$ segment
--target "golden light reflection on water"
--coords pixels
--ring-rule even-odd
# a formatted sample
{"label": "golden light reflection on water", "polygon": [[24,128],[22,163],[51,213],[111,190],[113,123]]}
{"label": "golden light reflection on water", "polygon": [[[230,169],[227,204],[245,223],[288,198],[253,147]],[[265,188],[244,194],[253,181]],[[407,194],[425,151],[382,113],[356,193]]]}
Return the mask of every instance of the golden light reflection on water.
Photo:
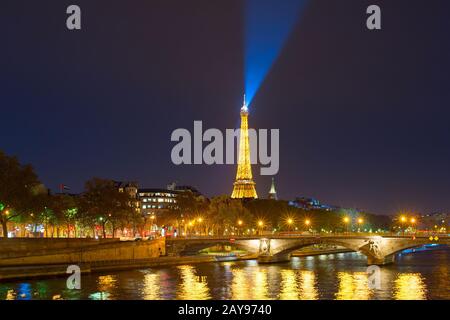
{"label": "golden light reflection on water", "polygon": [[186,300],[202,300],[211,299],[211,297],[206,277],[198,276],[195,271],[195,267],[187,265],[179,266],[178,269],[181,275],[181,281],[178,292],[177,299]]}
{"label": "golden light reflection on water", "polygon": [[105,300],[112,299],[114,298],[110,295],[117,290],[117,276],[115,275],[105,275],[103,276],[99,276],[97,281],[98,291],[93,293],[89,296],[90,299],[97,300]]}
{"label": "golden light reflection on water", "polygon": [[8,290],[7,293],[5,300],[15,300],[16,296],[14,290]]}
{"label": "golden light reflection on water", "polygon": [[232,300],[262,300],[269,299],[268,292],[268,285],[267,272],[265,269],[261,270],[255,268],[251,270],[247,269],[232,269],[233,278],[232,283]]}
{"label": "golden light reflection on water", "polygon": [[263,269],[262,270],[258,270],[254,273],[253,282],[253,292],[254,294],[253,299],[256,300],[262,300],[269,299],[268,294],[268,287],[267,270]]}
{"label": "golden light reflection on water", "polygon": [[154,273],[152,274],[145,274],[144,278],[143,297],[146,300],[157,300],[161,299],[161,293],[160,278],[159,274]]}
{"label": "golden light reflection on water", "polygon": [[346,272],[338,272],[338,291],[336,294],[336,300],[366,300],[370,298],[372,293],[369,287],[368,275],[364,272],[356,272],[352,273]]}
{"label": "golden light reflection on water", "polygon": [[99,291],[107,292],[112,290],[115,289],[117,282],[117,276],[113,275],[106,275],[104,276],[99,276],[98,281],[98,287]]}
{"label": "golden light reflection on water", "polygon": [[281,273],[281,280],[280,299],[285,300],[295,300],[299,299],[299,294],[298,281],[296,276],[296,272],[292,270],[282,270]]}
{"label": "golden light reflection on water", "polygon": [[315,273],[311,271],[281,270],[281,276],[280,299],[283,300],[317,300],[319,297],[317,288],[316,277]]}
{"label": "golden light reflection on water", "polygon": [[420,273],[407,273],[403,274],[399,274],[394,284],[394,289],[393,298],[397,300],[422,300],[426,299],[426,286]]}
{"label": "golden light reflection on water", "polygon": [[[275,298],[277,295],[273,292],[269,292],[268,270],[264,269],[239,269],[237,268],[232,270],[233,277],[232,284],[232,299],[241,300],[261,300]],[[310,271],[286,270],[281,270],[281,279],[279,285],[279,293],[278,298],[284,300],[316,300],[319,298],[317,286],[316,276],[314,272]]]}
{"label": "golden light reflection on water", "polygon": [[302,271],[300,275],[301,279],[301,288],[300,299],[305,300],[315,300],[319,299],[319,297],[317,287],[316,276],[314,272],[312,271]]}
{"label": "golden light reflection on water", "polygon": [[241,269],[232,269],[232,273],[233,277],[232,282],[232,289],[231,287],[232,295],[232,299],[235,300],[250,300],[252,295],[250,291],[250,287],[248,283],[248,279],[246,273]]}

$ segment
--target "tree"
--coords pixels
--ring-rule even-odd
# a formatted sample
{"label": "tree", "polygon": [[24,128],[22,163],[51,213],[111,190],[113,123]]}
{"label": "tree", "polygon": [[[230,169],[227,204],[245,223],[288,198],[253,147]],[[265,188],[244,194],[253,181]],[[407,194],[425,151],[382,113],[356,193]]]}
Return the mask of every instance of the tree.
{"label": "tree", "polygon": [[205,230],[206,235],[208,232],[209,220],[203,221],[206,217],[207,210],[208,204],[207,200],[202,196],[197,196],[190,191],[180,192],[177,198],[177,207],[175,210],[171,210],[168,214],[169,220],[170,218],[172,224],[178,228],[182,227],[184,230],[184,234],[187,234],[188,228],[189,226],[192,230],[192,225],[190,226],[197,219],[202,219],[202,224]]}
{"label": "tree", "polygon": [[8,237],[7,223],[10,221],[23,215],[31,210],[36,209],[40,206],[41,202],[36,200],[41,200],[43,189],[31,165],[21,165],[16,157],[11,157],[0,151],[0,222],[2,226],[3,237]]}
{"label": "tree", "polygon": [[[236,199],[232,199],[226,195],[221,195],[223,196],[213,197],[210,202],[208,209],[208,216],[207,220],[211,222],[211,226],[217,235],[222,235],[228,230],[238,230],[245,225],[247,226],[253,223],[254,218],[244,206],[242,200]],[[243,226],[238,226],[238,222],[239,220],[243,221]]]}
{"label": "tree", "polygon": [[56,225],[57,231],[57,237],[59,237],[60,231],[60,226],[65,226],[67,233],[67,237],[70,237],[71,231],[73,231],[74,238],[76,235],[76,224],[78,216],[78,209],[76,199],[72,196],[67,195],[63,194],[53,195],[50,202],[49,207],[53,212],[54,216],[54,220]]}
{"label": "tree", "polygon": [[125,192],[120,192],[113,181],[99,178],[94,178],[86,182],[85,187],[85,191],[80,200],[80,211],[83,223],[88,226],[94,228],[100,225],[102,230],[103,237],[106,238],[106,228],[108,224],[110,224],[113,237],[118,226],[124,223],[130,223],[130,217],[134,217],[135,211],[130,204],[131,204],[132,200],[129,194]]}

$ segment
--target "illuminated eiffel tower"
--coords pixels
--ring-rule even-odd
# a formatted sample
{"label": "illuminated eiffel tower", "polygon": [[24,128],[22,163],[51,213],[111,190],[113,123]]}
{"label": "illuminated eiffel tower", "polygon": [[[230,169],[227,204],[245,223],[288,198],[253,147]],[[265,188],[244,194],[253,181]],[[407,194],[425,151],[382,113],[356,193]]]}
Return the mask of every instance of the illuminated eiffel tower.
{"label": "illuminated eiffel tower", "polygon": [[244,94],[244,102],[240,112],[241,118],[240,140],[239,143],[239,157],[236,178],[234,185],[233,191],[231,197],[239,199],[248,198],[257,198],[257,195],[255,187],[255,183],[253,180],[251,167],[250,154],[250,149],[248,129],[248,118],[249,112],[246,103]]}

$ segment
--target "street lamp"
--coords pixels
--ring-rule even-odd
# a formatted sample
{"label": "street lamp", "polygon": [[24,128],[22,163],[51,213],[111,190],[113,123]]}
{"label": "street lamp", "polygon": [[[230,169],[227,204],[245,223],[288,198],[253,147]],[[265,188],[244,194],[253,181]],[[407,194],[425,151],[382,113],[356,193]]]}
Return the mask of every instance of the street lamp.
{"label": "street lamp", "polygon": [[349,232],[349,224],[350,220],[349,217],[345,216],[343,220],[346,225],[346,231]]}
{"label": "street lamp", "polygon": [[290,230],[292,229],[292,225],[294,224],[294,220],[292,218],[288,218],[287,217],[286,222],[288,226],[289,231]]}
{"label": "street lamp", "polygon": [[306,227],[309,227],[311,223],[312,222],[308,219],[306,219],[305,222]]}
{"label": "street lamp", "polygon": [[264,222],[261,220],[260,219],[257,223],[260,234],[260,235],[262,234],[262,230],[264,226]]}
{"label": "street lamp", "polygon": [[358,218],[357,222],[358,222],[359,227],[358,228],[358,232],[362,232],[360,230],[361,226],[364,222],[365,221],[361,218]]}
{"label": "street lamp", "polygon": [[[415,227],[414,226],[415,222],[416,224],[416,220],[413,216],[410,220],[412,227]],[[413,228],[411,228],[413,229],[415,228]]]}
{"label": "street lamp", "polygon": [[403,236],[405,234],[404,225],[404,224],[407,220],[408,219],[404,216],[401,216],[400,218],[402,229]]}
{"label": "street lamp", "polygon": [[243,221],[242,220],[238,220],[237,222],[238,228],[238,235],[241,235],[241,228],[243,224]]}

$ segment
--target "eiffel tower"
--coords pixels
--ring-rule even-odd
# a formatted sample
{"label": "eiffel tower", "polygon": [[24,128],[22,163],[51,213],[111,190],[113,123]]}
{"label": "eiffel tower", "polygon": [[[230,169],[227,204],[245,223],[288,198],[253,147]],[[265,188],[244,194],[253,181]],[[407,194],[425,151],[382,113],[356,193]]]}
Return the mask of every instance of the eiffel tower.
{"label": "eiffel tower", "polygon": [[239,157],[236,178],[234,185],[233,191],[231,197],[238,199],[253,198],[257,198],[257,195],[255,187],[255,183],[253,180],[251,167],[250,154],[250,149],[248,129],[248,118],[249,112],[246,103],[244,94],[244,102],[242,107],[240,111],[241,121],[240,137],[239,146]]}

